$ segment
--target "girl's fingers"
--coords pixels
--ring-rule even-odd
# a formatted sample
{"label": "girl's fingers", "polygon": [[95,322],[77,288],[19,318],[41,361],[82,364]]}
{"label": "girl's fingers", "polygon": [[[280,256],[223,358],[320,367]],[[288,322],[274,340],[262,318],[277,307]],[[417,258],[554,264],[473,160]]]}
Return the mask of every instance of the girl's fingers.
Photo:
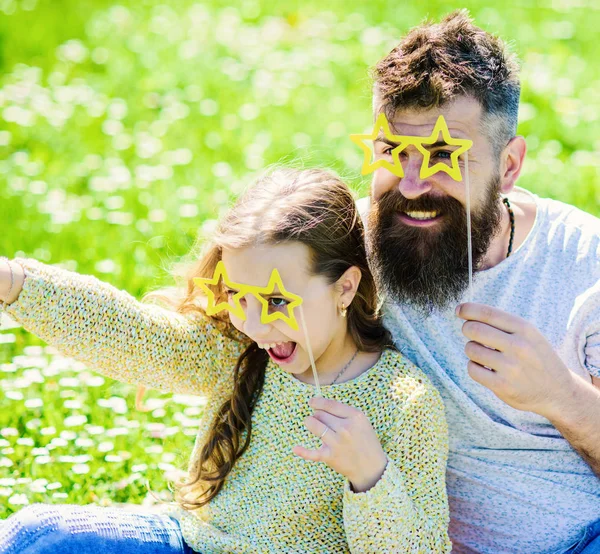
{"label": "girl's fingers", "polygon": [[317,419],[331,429],[337,432],[344,420],[333,415],[327,412],[320,410],[316,410],[311,416]]}
{"label": "girl's fingers", "polygon": [[355,408],[347,404],[334,400],[319,396],[314,396],[309,401],[309,405],[316,410],[322,410],[340,418],[349,418],[361,412]]}
{"label": "girl's fingers", "polygon": [[300,446],[295,446],[292,451],[296,455],[306,460],[318,462],[324,460],[323,453],[323,448],[316,450],[310,450],[304,447]]}
{"label": "girl's fingers", "polygon": [[330,440],[335,435],[335,431],[315,417],[310,416],[305,419],[305,425],[310,432],[314,435],[318,437],[322,437],[323,442]]}

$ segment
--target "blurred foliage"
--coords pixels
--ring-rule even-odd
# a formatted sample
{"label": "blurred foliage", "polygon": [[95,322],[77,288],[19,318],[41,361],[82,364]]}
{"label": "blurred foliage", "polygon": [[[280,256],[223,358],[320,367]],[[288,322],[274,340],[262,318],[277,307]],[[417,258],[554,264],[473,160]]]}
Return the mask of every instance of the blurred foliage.
{"label": "blurred foliage", "polygon": [[[29,256],[84,273],[92,273],[137,296],[167,279],[165,267],[188,251],[200,230],[209,228],[257,171],[272,163],[291,161],[334,168],[362,195],[368,191],[368,180],[360,177],[361,154],[347,136],[371,126],[369,68],[393,48],[403,33],[426,17],[437,19],[456,7],[468,7],[477,24],[507,40],[522,59],[522,100],[519,132],[527,138],[528,156],[519,184],[542,195],[554,196],[600,216],[599,55],[600,8],[596,0],[551,0],[542,4],[524,1],[494,5],[479,0],[458,4],[439,1],[394,5],[388,2],[246,1],[180,2],[81,0],[0,0],[0,255]],[[97,390],[71,382],[67,396],[52,394],[42,370],[50,363],[40,341],[17,327],[0,334],[3,368],[2,389],[14,392],[0,396],[0,428],[11,429],[0,441],[0,505],[10,512],[25,499],[68,498],[69,502],[97,501],[98,497],[117,498],[116,489],[104,481],[102,466],[114,464],[107,477],[112,481],[124,480],[137,461],[158,472],[158,463],[148,451],[153,440],[142,431],[154,416],[168,425],[177,412],[135,415],[141,426],[124,449],[129,449],[134,459],[107,462],[81,421],[75,434],[61,419],[84,414],[92,427],[106,419],[106,409],[98,406],[98,399],[129,395],[131,388],[107,380]],[[38,429],[54,426],[57,436],[68,433],[53,453],[93,450],[91,461],[65,461],[72,466],[88,465],[88,472],[61,474],[60,463],[31,465],[33,448],[47,448],[52,436],[38,435]],[[166,454],[191,449],[191,438],[181,434],[164,440]],[[37,368],[44,380],[22,388],[13,382]],[[77,486],[64,497],[45,486],[55,482]],[[140,502],[144,491],[130,484],[122,494]],[[31,491],[33,476],[40,492]],[[96,498],[81,491],[95,490]],[[33,429],[26,423],[41,420]]]}

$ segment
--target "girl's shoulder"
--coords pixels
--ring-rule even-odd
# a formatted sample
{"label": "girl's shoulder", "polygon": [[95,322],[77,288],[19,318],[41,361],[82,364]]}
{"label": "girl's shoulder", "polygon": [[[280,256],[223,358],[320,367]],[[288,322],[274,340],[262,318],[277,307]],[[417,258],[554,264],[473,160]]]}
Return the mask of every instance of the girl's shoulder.
{"label": "girl's shoulder", "polygon": [[422,436],[433,433],[443,441],[447,433],[444,403],[440,394],[427,375],[401,352],[393,349],[387,349],[382,352],[379,360],[374,366],[368,380],[362,388],[362,393],[354,405],[368,416],[383,445],[397,443],[400,436],[412,444]]}
{"label": "girl's shoulder", "polygon": [[388,348],[383,351],[377,364],[379,366],[379,372],[387,375],[389,382],[389,388],[392,395],[398,400],[414,398],[421,396],[441,400],[439,393],[425,372],[411,361],[401,352],[392,348]]}

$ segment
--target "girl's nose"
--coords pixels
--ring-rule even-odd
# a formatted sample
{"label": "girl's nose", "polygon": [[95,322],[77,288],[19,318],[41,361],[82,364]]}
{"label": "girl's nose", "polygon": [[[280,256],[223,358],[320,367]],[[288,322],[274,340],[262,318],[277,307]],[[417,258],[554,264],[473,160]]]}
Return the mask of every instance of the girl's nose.
{"label": "girl's nose", "polygon": [[266,324],[261,321],[262,306],[259,302],[247,301],[245,304],[244,309],[246,318],[243,324],[243,332],[252,339],[255,340],[267,337],[271,330],[271,325],[268,323]]}

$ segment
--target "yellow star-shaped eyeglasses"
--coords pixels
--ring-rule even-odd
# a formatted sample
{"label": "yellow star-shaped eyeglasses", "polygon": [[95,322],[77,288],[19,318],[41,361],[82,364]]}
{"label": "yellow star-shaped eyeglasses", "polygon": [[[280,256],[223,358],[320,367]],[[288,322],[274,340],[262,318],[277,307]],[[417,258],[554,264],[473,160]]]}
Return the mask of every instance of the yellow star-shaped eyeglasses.
{"label": "yellow star-shaped eyeglasses", "polygon": [[[293,329],[298,331],[298,324],[294,314],[294,308],[302,304],[302,297],[286,291],[280,275],[277,269],[273,269],[267,287],[262,287],[232,282],[228,276],[223,261],[218,261],[212,279],[204,278],[193,278],[193,282],[205,292],[208,300],[207,315],[214,315],[225,309],[241,320],[245,320],[246,316],[240,302],[241,298],[248,294],[254,295],[260,302],[262,306],[261,313],[261,322],[265,324],[281,319]],[[217,287],[221,281],[229,288],[237,291],[232,297],[232,304],[225,302],[216,303],[216,296],[209,286]],[[287,313],[276,311],[270,314],[268,299],[264,296],[271,296],[276,295],[288,301],[286,307]]]}
{"label": "yellow star-shaped eyeglasses", "polygon": [[[351,140],[361,148],[365,155],[361,171],[362,176],[370,173],[378,168],[383,167],[398,177],[404,177],[403,168],[398,155],[409,145],[415,146],[423,156],[423,160],[420,171],[420,178],[425,179],[442,170],[457,181],[462,181],[462,177],[458,163],[459,156],[471,148],[473,141],[466,139],[452,138],[443,115],[439,116],[430,137],[396,135],[392,134],[385,113],[380,113],[376,120],[371,134],[356,134],[350,135]],[[440,161],[429,168],[431,153],[424,145],[436,145],[440,132],[446,145],[459,147],[452,151],[450,156],[451,166]],[[391,150],[392,162],[382,159],[372,162],[372,152],[370,147],[364,142],[368,140],[373,141],[379,138],[381,134],[390,142],[398,145]]]}

